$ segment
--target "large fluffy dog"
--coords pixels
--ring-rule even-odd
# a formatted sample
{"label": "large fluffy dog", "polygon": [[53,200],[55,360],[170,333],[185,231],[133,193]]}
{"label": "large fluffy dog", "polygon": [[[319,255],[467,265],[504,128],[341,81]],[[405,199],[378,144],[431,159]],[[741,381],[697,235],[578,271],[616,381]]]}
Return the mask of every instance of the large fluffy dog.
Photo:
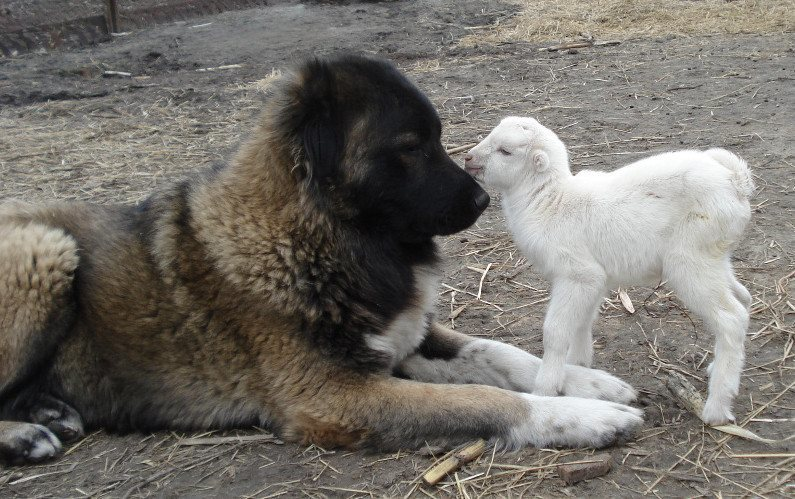
{"label": "large fluffy dog", "polygon": [[165,428],[198,429],[268,425],[287,439],[323,445],[391,449],[430,442],[450,444],[477,436],[497,440],[506,446],[541,445],[604,446],[641,423],[639,411],[623,405],[635,396],[631,387],[601,371],[569,366],[565,393],[586,398],[529,396],[540,360],[503,343],[474,339],[430,323],[439,271],[433,236],[454,233],[472,224],[490,201],[483,190],[447,157],[440,141],[441,123],[428,100],[388,62],[347,56],[308,62],[276,86],[258,127],[230,163],[160,191],[137,206],[5,203],[0,210],[0,452],[12,462],[36,461],[56,455],[63,440],[80,437],[85,426],[123,431]]}

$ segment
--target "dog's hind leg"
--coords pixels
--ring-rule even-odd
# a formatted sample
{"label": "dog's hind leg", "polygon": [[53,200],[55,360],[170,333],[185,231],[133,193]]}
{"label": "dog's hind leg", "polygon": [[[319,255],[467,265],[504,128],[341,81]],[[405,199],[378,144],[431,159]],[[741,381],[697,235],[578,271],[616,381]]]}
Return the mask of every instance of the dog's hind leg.
{"label": "dog's hind leg", "polygon": [[[521,349],[508,344],[492,340],[470,337],[433,322],[418,350],[400,363],[395,370],[396,376],[433,383],[474,384],[489,385],[520,392],[532,393],[541,362],[539,358]],[[571,365],[564,365],[565,376],[563,394],[569,396],[607,400],[620,403],[628,403],[636,399],[636,392],[630,385],[604,371]]]}
{"label": "dog's hind leg", "polygon": [[[67,330],[73,318],[73,278],[78,262],[76,240],[61,230],[34,223],[0,225],[0,396],[5,396],[10,389],[25,383],[26,379],[35,372],[52,352]],[[54,455],[61,448],[57,438],[43,426],[37,424],[0,421],[0,452],[8,462],[36,461]],[[40,422],[47,424],[65,437],[82,435],[82,424],[65,405],[49,403],[40,405],[38,412],[32,410],[37,406],[24,402],[31,410],[30,414],[19,416],[35,422],[38,413]],[[16,418],[15,400],[3,402],[12,417]]]}
{"label": "dog's hind leg", "polygon": [[78,263],[77,246],[74,239],[61,230],[33,223],[22,225],[0,225],[0,393],[27,375],[43,357],[47,356],[66,330],[72,317],[72,281]]}

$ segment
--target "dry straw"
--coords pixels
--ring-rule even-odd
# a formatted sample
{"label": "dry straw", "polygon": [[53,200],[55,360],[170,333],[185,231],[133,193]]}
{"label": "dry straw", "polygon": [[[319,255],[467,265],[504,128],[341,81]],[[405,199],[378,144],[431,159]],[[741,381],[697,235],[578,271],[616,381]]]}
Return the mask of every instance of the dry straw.
{"label": "dry straw", "polygon": [[761,34],[792,32],[795,28],[795,11],[791,0],[738,0],[734,1],[714,0],[695,1],[689,0],[649,0],[640,2],[632,0],[597,0],[578,2],[555,0],[517,0],[521,10],[516,18],[506,23],[500,22],[487,26],[476,27],[471,35],[462,42],[467,45],[482,42],[529,41],[534,42],[550,40],[589,37],[624,40],[641,37],[655,37],[673,34],[679,35],[732,34],[750,33]]}

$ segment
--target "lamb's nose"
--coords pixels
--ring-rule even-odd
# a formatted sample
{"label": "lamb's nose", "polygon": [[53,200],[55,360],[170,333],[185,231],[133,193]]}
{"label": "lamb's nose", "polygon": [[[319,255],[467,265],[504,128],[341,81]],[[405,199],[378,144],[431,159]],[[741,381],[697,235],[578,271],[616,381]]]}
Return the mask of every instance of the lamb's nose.
{"label": "lamb's nose", "polygon": [[473,158],[473,156],[471,154],[467,153],[464,158],[464,161],[467,162],[471,161]]}

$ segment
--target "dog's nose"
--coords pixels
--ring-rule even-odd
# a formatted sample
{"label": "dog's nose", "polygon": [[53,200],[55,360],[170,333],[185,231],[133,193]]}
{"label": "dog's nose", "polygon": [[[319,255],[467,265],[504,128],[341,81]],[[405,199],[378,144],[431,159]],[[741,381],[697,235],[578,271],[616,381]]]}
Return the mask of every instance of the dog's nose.
{"label": "dog's nose", "polygon": [[477,208],[481,211],[485,210],[488,205],[490,201],[490,197],[486,191],[481,189],[479,193],[476,196],[474,201]]}

